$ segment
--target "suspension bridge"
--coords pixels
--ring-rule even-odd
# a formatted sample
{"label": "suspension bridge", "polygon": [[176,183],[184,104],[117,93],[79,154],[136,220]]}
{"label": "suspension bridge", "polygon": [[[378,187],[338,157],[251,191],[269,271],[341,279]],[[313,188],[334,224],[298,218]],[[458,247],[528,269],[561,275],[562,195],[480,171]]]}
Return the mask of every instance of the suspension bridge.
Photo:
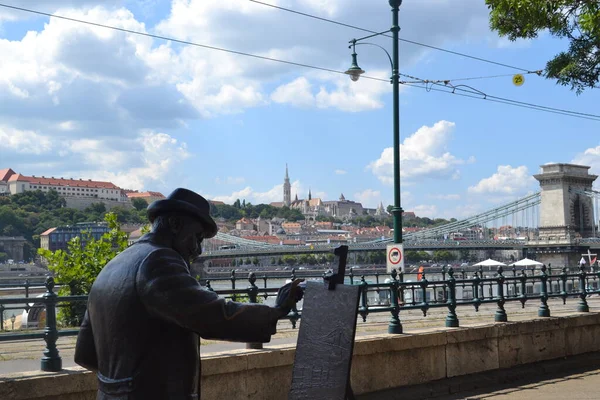
{"label": "suspension bridge", "polygon": [[[600,192],[592,189],[592,184],[598,176],[588,174],[589,167],[566,164],[547,164],[542,167],[542,173],[534,176],[540,182],[541,190],[519,199],[461,220],[430,228],[404,234],[404,248],[412,250],[464,249],[473,250],[521,250],[527,248],[547,250],[551,253],[578,253],[584,248],[600,248],[600,236],[597,225],[599,213],[598,206]],[[215,238],[205,241],[201,260],[224,258],[329,252],[341,243],[306,244],[298,239],[298,245],[274,244],[218,233]],[[384,250],[393,238],[365,239],[345,237],[350,252],[364,252]]]}

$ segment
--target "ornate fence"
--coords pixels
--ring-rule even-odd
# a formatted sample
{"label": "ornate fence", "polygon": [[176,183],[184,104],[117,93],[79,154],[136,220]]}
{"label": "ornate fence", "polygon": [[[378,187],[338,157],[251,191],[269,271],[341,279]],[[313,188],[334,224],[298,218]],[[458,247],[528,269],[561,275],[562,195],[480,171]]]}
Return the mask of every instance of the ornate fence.
{"label": "ornate fence", "polygon": [[[369,315],[375,313],[389,313],[391,317],[388,326],[388,333],[399,334],[404,332],[399,313],[406,310],[420,310],[425,317],[430,309],[447,308],[446,327],[459,327],[458,307],[471,306],[477,311],[482,304],[496,304],[494,322],[504,322],[508,320],[504,304],[517,301],[524,308],[527,302],[538,301],[538,317],[550,317],[551,313],[548,304],[549,298],[560,298],[565,305],[567,298],[578,297],[576,312],[589,312],[588,295],[599,294],[600,270],[592,269],[588,271],[582,266],[572,270],[566,267],[559,270],[543,267],[535,269],[511,270],[506,272],[501,266],[495,271],[485,271],[481,268],[473,271],[448,269],[444,268],[429,276],[425,274],[404,274],[395,270],[390,274],[375,272],[371,274],[356,276],[351,268],[345,283],[361,286],[361,296],[358,312],[363,322],[367,321]],[[45,329],[13,331],[0,334],[0,341],[8,341],[44,338],[46,345],[41,361],[41,371],[59,371],[63,364],[56,345],[57,339],[62,336],[72,336],[77,334],[78,328],[58,328],[56,317],[56,308],[87,301],[87,296],[59,296],[54,292],[55,284],[53,277],[47,277],[45,284],[46,291],[41,298],[28,297],[28,284],[22,285],[26,292],[26,297],[0,298],[0,316],[4,315],[4,310],[19,309],[32,310],[38,308],[45,311]],[[278,279],[265,275],[258,277],[252,272],[247,278],[239,278],[233,270],[230,277],[203,281],[205,288],[227,299],[257,303],[276,295],[280,286],[269,286],[269,280]],[[294,308],[287,317],[294,329],[301,316],[301,310]],[[322,279],[321,274],[304,274],[299,277],[293,269],[289,278]],[[227,281],[227,289],[212,289],[218,282],[221,286]]]}

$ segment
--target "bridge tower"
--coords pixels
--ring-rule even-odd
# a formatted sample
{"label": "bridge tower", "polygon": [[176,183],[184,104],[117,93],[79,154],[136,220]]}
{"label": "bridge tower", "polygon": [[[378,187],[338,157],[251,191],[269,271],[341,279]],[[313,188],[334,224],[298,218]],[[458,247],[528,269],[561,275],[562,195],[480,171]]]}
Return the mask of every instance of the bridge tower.
{"label": "bridge tower", "polygon": [[594,233],[594,216],[592,198],[577,192],[592,189],[592,185],[598,176],[589,174],[590,167],[570,164],[546,164],[541,167],[541,174],[534,175],[534,178],[540,182],[541,190],[540,221],[540,239],[552,238],[558,240],[562,238],[566,239],[578,237],[591,237]]}
{"label": "bridge tower", "polygon": [[553,265],[559,266],[566,265],[575,266],[581,257],[582,247],[575,245],[574,240],[578,238],[592,237],[595,232],[595,225],[592,199],[581,192],[585,190],[591,190],[593,183],[599,176],[589,174],[589,166],[559,163],[541,165],[541,173],[533,176],[539,181],[541,189],[541,201],[539,215],[539,239],[535,250],[538,255],[538,260],[547,264],[551,261]]}

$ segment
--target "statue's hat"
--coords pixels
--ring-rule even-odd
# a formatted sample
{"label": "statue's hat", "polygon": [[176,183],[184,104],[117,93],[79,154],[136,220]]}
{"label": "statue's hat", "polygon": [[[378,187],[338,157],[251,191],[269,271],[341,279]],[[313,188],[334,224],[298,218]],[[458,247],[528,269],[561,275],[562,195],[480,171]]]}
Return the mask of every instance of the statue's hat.
{"label": "statue's hat", "polygon": [[210,215],[210,204],[204,197],[190,190],[183,188],[177,188],[165,199],[155,201],[148,206],[147,213],[149,220],[152,223],[157,216],[163,214],[171,212],[180,212],[189,215],[198,219],[204,227],[203,238],[211,238],[215,236],[218,230],[216,224]]}

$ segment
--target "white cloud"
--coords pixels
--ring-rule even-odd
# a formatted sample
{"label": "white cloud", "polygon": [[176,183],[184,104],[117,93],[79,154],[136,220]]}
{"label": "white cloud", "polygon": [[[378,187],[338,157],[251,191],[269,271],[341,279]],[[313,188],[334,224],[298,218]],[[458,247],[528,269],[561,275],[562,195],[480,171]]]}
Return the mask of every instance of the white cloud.
{"label": "white cloud", "polygon": [[[406,179],[425,178],[451,178],[456,179],[460,173],[457,166],[464,164],[464,160],[458,158],[448,151],[448,147],[455,124],[448,121],[442,120],[431,126],[423,126],[410,136],[406,138],[400,148],[401,170],[401,177]],[[380,181],[387,184],[393,184],[393,147],[384,149],[379,159],[372,162],[367,166]],[[473,162],[475,158],[470,158],[467,162]]]}
{"label": "white cloud", "polygon": [[590,173],[596,174],[600,174],[600,146],[589,148],[584,151],[584,152],[577,154],[571,162],[575,164],[590,166]]}
{"label": "white cloud", "polygon": [[499,165],[496,173],[489,177],[482,179],[475,185],[468,188],[468,193],[479,194],[521,195],[532,189],[536,181],[529,172],[526,166],[513,167],[509,165]]}
{"label": "white cloud", "polygon": [[26,153],[39,155],[50,152],[53,148],[51,138],[40,134],[34,131],[26,130],[20,130],[5,126],[0,126],[0,154],[4,148],[19,153]]}
{"label": "white cloud", "polygon": [[314,106],[315,102],[315,98],[312,92],[312,86],[305,77],[300,77],[291,82],[280,86],[272,93],[271,98],[275,103],[288,103],[295,106],[303,107]]}
{"label": "white cloud", "polygon": [[414,207],[412,209],[416,216],[421,217],[436,218],[440,215],[438,209],[436,205],[426,205],[422,204]]}
{"label": "white cloud", "polygon": [[342,169],[337,169],[333,172],[337,175],[343,175],[347,174],[347,171]]}
{"label": "white cloud", "polygon": [[[279,184],[264,192],[257,191],[250,186],[247,186],[240,190],[235,191],[230,194],[224,195],[208,195],[208,198],[229,204],[233,204],[237,199],[244,200],[253,204],[268,204],[272,202],[279,202],[283,201],[283,184]],[[292,201],[297,194],[299,199],[307,198],[309,189],[299,181],[295,181],[291,183],[291,191]],[[325,192],[312,190],[312,197],[317,198],[326,199],[327,193]]]}
{"label": "white cloud", "polygon": [[370,208],[377,208],[382,200],[380,191],[369,189],[365,190],[354,194],[354,199],[359,202],[365,207]]}
{"label": "white cloud", "polygon": [[70,150],[75,153],[79,153],[82,159],[82,163],[87,166],[76,172],[69,172],[68,175],[74,175],[86,176],[92,179],[111,181],[121,188],[140,190],[160,184],[165,184],[164,180],[168,177],[174,166],[190,156],[186,144],[179,141],[167,134],[148,131],[144,131],[128,146],[130,150],[118,153],[110,152],[107,142],[87,140],[73,141],[70,146]]}

